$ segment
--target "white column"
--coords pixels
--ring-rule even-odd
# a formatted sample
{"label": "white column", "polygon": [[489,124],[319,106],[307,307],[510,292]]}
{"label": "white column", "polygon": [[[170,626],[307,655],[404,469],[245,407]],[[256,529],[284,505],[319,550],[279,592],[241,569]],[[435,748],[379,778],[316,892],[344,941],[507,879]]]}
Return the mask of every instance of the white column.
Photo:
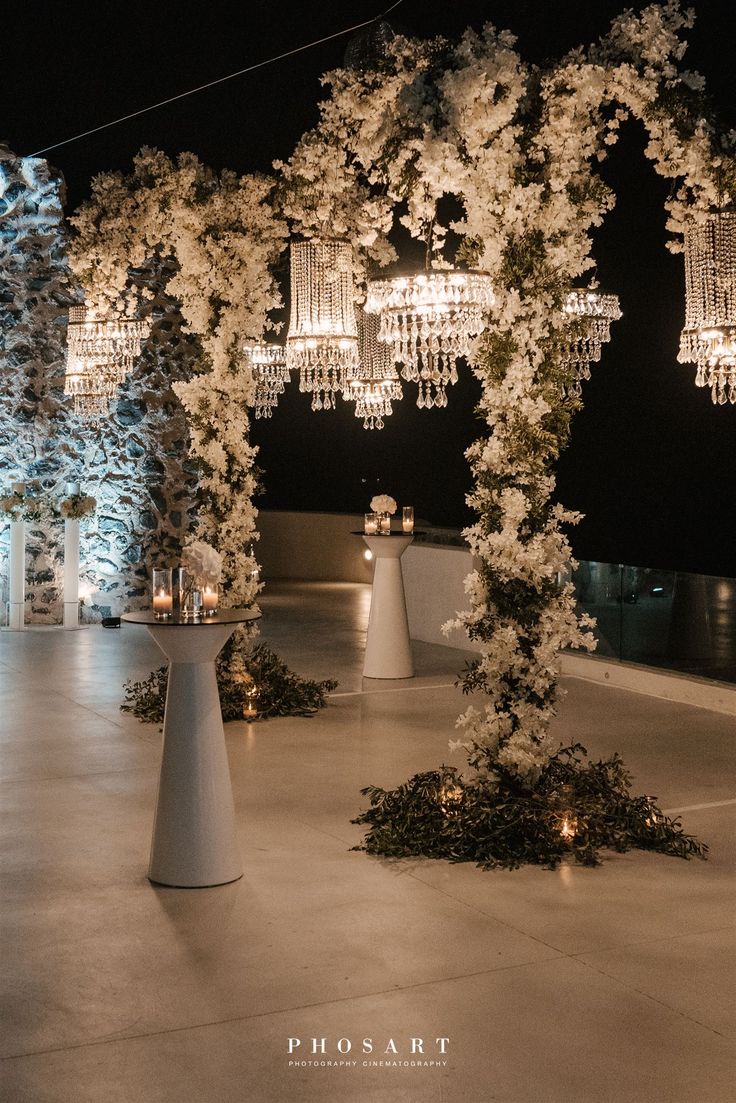
{"label": "white column", "polygon": [[66,519],[64,529],[64,557],[63,600],[64,604],[63,625],[64,629],[77,629],[79,625],[79,569],[80,565],[79,548],[79,539],[80,523],[78,519]]}
{"label": "white column", "polygon": [[230,882],[242,877],[242,863],[238,845],[234,805],[214,662],[237,623],[206,626],[148,626],[150,633],[170,661],[164,724],[163,753],[148,877],[156,883],[177,887],[206,887]]}
{"label": "white column", "polygon": [[364,536],[365,542],[373,553],[375,564],[363,675],[367,678],[400,679],[413,677],[413,666],[400,557],[412,541],[414,535],[393,533],[389,536]]}
{"label": "white column", "polygon": [[25,525],[24,520],[10,522],[10,552],[9,569],[10,577],[8,619],[8,628],[15,631],[24,630],[25,580]]}

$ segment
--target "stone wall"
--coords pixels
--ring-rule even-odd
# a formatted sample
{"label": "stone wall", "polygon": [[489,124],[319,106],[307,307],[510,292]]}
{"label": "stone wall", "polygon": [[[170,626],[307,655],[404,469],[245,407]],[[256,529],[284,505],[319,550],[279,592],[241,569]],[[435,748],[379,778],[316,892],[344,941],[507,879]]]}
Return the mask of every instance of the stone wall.
{"label": "stone wall", "polygon": [[[174,563],[191,522],[196,482],[195,467],[188,458],[185,415],[169,384],[190,375],[197,356],[197,345],[182,332],[178,306],[159,291],[167,275],[167,264],[156,258],[135,277],[155,295],[145,308],[152,321],[152,331],[141,358],[118,393],[108,417],[95,422],[74,416],[71,400],[63,396],[65,340],[68,307],[81,296],[70,284],[66,259],[63,214],[63,180],[41,159],[18,158],[0,145],[0,487],[5,493],[13,481],[39,481],[44,497],[56,503],[63,499],[65,482],[75,480],[98,501],[97,513],[82,528],[82,588],[86,620],[145,604],[151,565]],[[60,521],[28,526],[26,622],[60,623],[63,529]],[[7,602],[9,529],[0,517],[0,601]]]}

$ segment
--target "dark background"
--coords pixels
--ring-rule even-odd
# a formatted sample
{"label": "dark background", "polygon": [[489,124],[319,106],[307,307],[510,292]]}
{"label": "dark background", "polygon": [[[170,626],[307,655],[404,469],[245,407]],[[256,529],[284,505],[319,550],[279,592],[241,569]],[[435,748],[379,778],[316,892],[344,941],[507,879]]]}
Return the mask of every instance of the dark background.
{"label": "dark background", "polygon": [[[736,575],[736,407],[713,407],[708,392],[694,388],[694,367],[677,365],[676,354],[684,307],[683,263],[665,250],[663,201],[670,186],[643,160],[643,130],[631,123],[602,171],[618,195],[617,206],[595,238],[600,285],[619,294],[624,315],[584,391],[585,408],[575,418],[572,443],[558,467],[558,498],[587,517],[572,534],[575,553],[581,558]],[[90,2],[16,4],[3,13],[1,77],[3,113],[0,135],[16,153],[27,155],[86,129],[372,17],[389,4],[362,0],[330,5],[223,1],[194,6],[165,0],[98,0]],[[471,520],[463,499],[471,483],[463,451],[482,429],[473,412],[479,387],[465,368],[445,411],[418,411],[411,385],[382,432],[365,432],[346,402],[334,413],[310,414],[308,397],[292,386],[271,420],[254,423],[266,485],[261,507],[363,511],[377,489],[414,504],[418,517],[456,527]],[[135,152],[146,143],[173,155],[190,149],[212,167],[269,171],[273,159],[287,159],[301,134],[316,122],[320,74],[341,64],[348,35],[48,153],[66,177],[70,210],[86,197],[92,175],[111,169],[128,171]],[[575,0],[483,3],[470,0],[405,0],[388,18],[395,28],[420,36],[456,35],[487,20],[516,32],[523,58],[541,63],[602,35],[625,3]],[[701,72],[726,124],[734,127],[733,82],[736,18],[732,5],[694,0],[697,18],[685,64]]]}

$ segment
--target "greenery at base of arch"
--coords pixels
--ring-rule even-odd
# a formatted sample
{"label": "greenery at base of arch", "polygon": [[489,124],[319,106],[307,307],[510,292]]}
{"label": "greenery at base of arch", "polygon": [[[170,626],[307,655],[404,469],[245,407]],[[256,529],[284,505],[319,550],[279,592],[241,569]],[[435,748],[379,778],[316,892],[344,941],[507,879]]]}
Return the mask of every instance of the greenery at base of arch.
{"label": "greenery at base of arch", "polygon": [[425,857],[458,862],[473,862],[484,869],[517,868],[528,863],[554,869],[566,858],[587,866],[600,865],[602,849],[623,853],[635,848],[685,858],[706,858],[708,847],[683,831],[679,818],[667,817],[652,796],[631,796],[631,780],[619,755],[592,763],[580,743],[559,750],[548,762],[532,787],[524,787],[512,773],[505,773],[491,790],[481,778],[466,780],[451,766],[418,774],[391,792],[371,786],[361,790],[371,805],[352,822],[368,827],[364,843],[356,849],[390,858]]}

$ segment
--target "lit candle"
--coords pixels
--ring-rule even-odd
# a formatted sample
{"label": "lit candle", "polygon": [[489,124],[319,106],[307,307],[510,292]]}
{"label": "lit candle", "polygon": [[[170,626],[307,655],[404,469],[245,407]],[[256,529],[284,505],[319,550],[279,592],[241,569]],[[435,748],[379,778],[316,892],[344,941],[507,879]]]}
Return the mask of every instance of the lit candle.
{"label": "lit candle", "polygon": [[160,616],[171,615],[173,608],[173,602],[172,593],[167,593],[163,588],[153,593],[153,610],[156,615]]}
{"label": "lit candle", "polygon": [[256,702],[258,697],[258,691],[256,687],[251,687],[246,693],[246,698],[243,711],[243,715],[245,719],[250,720],[256,718],[258,711],[256,706]]}
{"label": "lit candle", "polygon": [[375,513],[366,513],[364,516],[364,533],[367,535],[375,535],[378,530],[378,520]]}
{"label": "lit candle", "polygon": [[414,528],[414,510],[412,506],[403,506],[402,521],[403,533],[412,533]]}
{"label": "lit candle", "polygon": [[380,533],[383,535],[390,535],[391,529],[391,521],[390,514],[385,513],[380,516]]}
{"label": "lit candle", "polygon": [[203,608],[206,615],[214,615],[217,609],[218,599],[218,589],[217,585],[205,585],[203,592]]}

